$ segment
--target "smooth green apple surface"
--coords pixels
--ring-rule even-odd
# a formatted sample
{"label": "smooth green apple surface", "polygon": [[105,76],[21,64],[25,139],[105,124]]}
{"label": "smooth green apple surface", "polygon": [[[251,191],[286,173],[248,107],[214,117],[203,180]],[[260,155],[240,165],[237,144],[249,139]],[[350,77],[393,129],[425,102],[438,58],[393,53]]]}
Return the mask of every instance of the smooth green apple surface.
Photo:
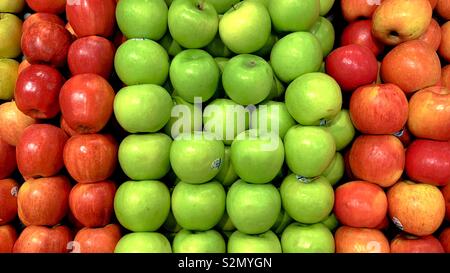
{"label": "smooth green apple surface", "polygon": [[336,150],[340,151],[344,149],[353,139],[355,135],[355,129],[350,117],[349,110],[343,109],[329,122],[326,125],[328,130],[334,138],[336,145]]}
{"label": "smooth green apple surface", "polygon": [[283,253],[334,253],[335,249],[335,243],[333,235],[327,227],[321,223],[314,224],[310,225],[306,225],[298,223],[293,223],[287,227],[282,234],[281,239],[281,244]]}
{"label": "smooth green apple surface", "polygon": [[272,49],[275,44],[279,39],[279,38],[276,34],[272,33],[271,33],[264,46],[253,54],[263,57],[265,57],[269,55]]}
{"label": "smooth green apple surface", "polygon": [[171,111],[173,104],[172,99],[168,92],[162,87],[152,84],[143,84],[124,87],[116,94],[114,101],[114,113],[117,120],[122,127],[127,131],[131,133],[149,133],[156,132],[163,128],[170,119],[171,115]]}
{"label": "smooth green apple surface", "polygon": [[285,88],[282,82],[274,75],[274,79],[270,93],[268,97],[266,98],[265,102],[267,102],[273,99],[276,99],[282,96],[285,92]]}
{"label": "smooth green apple surface", "polygon": [[171,209],[167,218],[163,225],[163,228],[167,231],[174,233],[175,233],[179,232],[182,228],[177,222],[173,214],[172,210]]}
{"label": "smooth green apple surface", "polygon": [[331,51],[333,49],[335,40],[335,31],[333,26],[331,22],[327,19],[323,17],[319,17],[319,18],[312,27],[311,26],[310,32],[314,34],[319,41],[321,45],[323,56],[327,56]]}
{"label": "smooth green apple surface", "polygon": [[237,175],[231,162],[231,147],[229,146],[225,146],[225,150],[224,159],[220,172],[218,173],[214,179],[220,182],[225,186],[227,187],[232,185],[237,179],[238,181],[238,175]]}
{"label": "smooth green apple surface", "polygon": [[169,121],[164,128],[164,132],[169,135],[174,139],[181,133],[189,133],[202,130],[202,108],[198,105],[192,104],[184,100],[178,96],[173,96],[173,106],[170,120]]}
{"label": "smooth green apple surface", "polygon": [[10,100],[13,98],[16,81],[18,76],[18,72],[19,64],[18,62],[12,59],[0,59],[0,100]]}
{"label": "smooth green apple surface", "polygon": [[320,0],[320,15],[323,16],[327,14],[332,8],[335,1],[336,0]]}
{"label": "smooth green apple surface", "polygon": [[141,181],[137,182],[133,181],[129,181],[121,184],[116,193],[114,201],[114,208],[116,216],[122,226],[134,232],[155,231],[159,229],[164,223],[169,214],[170,206],[170,193],[166,185],[159,181],[153,181]]}
{"label": "smooth green apple surface", "polygon": [[21,53],[21,47],[22,25],[22,20],[14,14],[6,13],[0,13],[0,58],[14,58],[18,57]]}
{"label": "smooth green apple surface", "polygon": [[276,222],[281,209],[281,201],[280,194],[275,186],[271,184],[251,184],[239,179],[230,188],[227,195],[226,204],[227,212],[231,220],[237,229],[242,232],[248,234],[259,234],[268,231]]}
{"label": "smooth green apple surface", "polygon": [[339,223],[334,213],[331,213],[325,220],[320,223],[324,224],[330,231],[334,231],[339,225]]}
{"label": "smooth green apple surface", "polygon": [[261,234],[253,235],[246,234],[239,231],[233,232],[229,238],[227,247],[228,253],[282,253],[281,245],[279,240],[276,234],[269,230],[269,231]]}
{"label": "smooth green apple surface", "polygon": [[345,170],[345,165],[343,157],[339,152],[336,152],[335,156],[327,168],[322,174],[330,183],[332,185],[334,185],[339,182],[342,177],[343,177]]}
{"label": "smooth green apple surface", "polygon": [[205,231],[211,229],[220,222],[225,210],[226,194],[222,185],[216,181],[200,184],[191,184],[181,181],[176,185],[172,194],[172,210],[175,218],[178,224],[185,229],[200,231]]}
{"label": "smooth green apple surface", "polygon": [[293,220],[289,215],[284,209],[282,209],[277,219],[276,223],[272,226],[271,230],[277,234],[280,235],[290,223],[292,223]]}
{"label": "smooth green apple surface", "polygon": [[215,37],[212,41],[212,42],[207,45],[205,49],[208,53],[209,53],[214,57],[229,57],[233,54],[226,46],[221,39],[219,34],[217,33]]}
{"label": "smooth green apple surface", "polygon": [[166,32],[166,33],[158,43],[163,47],[170,56],[175,56],[180,53],[183,49],[178,42],[174,40],[170,34],[170,32]]}
{"label": "smooth green apple surface", "polygon": [[334,192],[332,186],[325,177],[319,177],[312,179],[305,179],[294,174],[291,174],[285,178],[280,187],[280,192],[283,204],[283,207],[295,221],[302,223],[309,224],[317,223],[324,220],[332,211],[334,203]]}
{"label": "smooth green apple surface", "polygon": [[176,253],[226,253],[226,244],[224,239],[220,233],[214,230],[202,231],[191,231],[183,229],[177,233],[173,241],[173,252]]}
{"label": "smooth green apple surface", "polygon": [[231,219],[228,214],[226,210],[225,210],[224,214],[222,218],[219,222],[216,227],[225,232],[226,231],[235,231],[236,229],[236,228],[232,222]]}
{"label": "smooth green apple surface", "polygon": [[114,61],[115,70],[121,81],[127,85],[146,84],[154,84],[161,85],[167,80],[169,69],[169,57],[165,49],[155,41],[144,39],[129,39],[117,49]]}
{"label": "smooth green apple surface", "polygon": [[167,238],[163,235],[159,233],[153,232],[138,232],[134,233],[130,233],[122,237],[117,244],[115,248],[115,253],[172,253],[171,245]]}
{"label": "smooth green apple surface", "polygon": [[277,31],[282,32],[287,32],[306,31],[319,19],[320,5],[319,0],[273,0],[269,2],[268,9],[274,26]]}
{"label": "smooth green apple surface", "polygon": [[292,127],[297,124],[293,118],[290,115],[285,104],[286,103],[275,101],[269,101],[259,105],[254,113],[252,113],[252,129],[257,129],[259,133],[270,132],[278,134],[281,139],[283,139],[288,130]]}
{"label": "smooth green apple surface", "polygon": [[229,10],[235,4],[241,1],[239,0],[208,0],[214,7],[216,9],[217,13],[222,14]]}
{"label": "smooth green apple surface", "polygon": [[25,5],[25,0],[0,0],[0,12],[11,13],[20,13],[23,9]]}

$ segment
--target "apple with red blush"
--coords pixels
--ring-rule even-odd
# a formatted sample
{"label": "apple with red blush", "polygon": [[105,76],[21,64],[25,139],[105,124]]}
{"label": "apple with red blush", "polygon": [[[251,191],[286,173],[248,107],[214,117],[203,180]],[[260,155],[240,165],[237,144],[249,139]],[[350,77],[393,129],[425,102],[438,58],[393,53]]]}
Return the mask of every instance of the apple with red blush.
{"label": "apple with red blush", "polygon": [[7,224],[16,218],[17,214],[17,194],[19,187],[18,183],[12,179],[5,179],[0,181],[0,226]]}
{"label": "apple with red blush", "polygon": [[54,227],[36,226],[29,226],[24,229],[15,243],[13,249],[13,253],[68,253],[68,247],[73,238],[72,232],[67,226],[59,225]]}
{"label": "apple with red blush", "polygon": [[0,253],[12,253],[15,241],[17,240],[17,232],[13,226],[11,225],[1,225],[0,228]]}
{"label": "apple with red blush", "polygon": [[24,130],[29,126],[36,123],[36,120],[26,115],[19,110],[15,102],[16,101],[7,102],[0,105],[0,138],[7,143],[12,146],[16,146]]}
{"label": "apple with red blush", "polygon": [[16,159],[16,150],[14,146],[10,145],[4,141],[0,138],[0,179],[3,179],[8,177],[13,173],[17,166]]}
{"label": "apple with red blush", "polygon": [[73,249],[72,254],[73,252],[84,253],[114,253],[114,250],[118,242],[121,238],[121,230],[119,225],[115,224],[111,224],[101,228],[84,228],[79,231],[75,236],[74,241],[77,245],[77,249]]}
{"label": "apple with red blush", "polygon": [[[50,13],[55,14],[60,14],[64,12],[66,4],[66,0],[26,0],[27,3],[30,8],[35,11],[38,12]],[[71,0],[69,0],[70,3]]]}
{"label": "apple with red blush", "polygon": [[340,45],[343,46],[353,44],[358,44],[366,47],[370,49],[376,57],[383,52],[385,46],[373,36],[372,31],[372,24],[371,20],[359,20],[351,23],[344,28],[341,38]]}
{"label": "apple with red blush", "polygon": [[22,33],[26,33],[30,27],[32,25],[37,22],[44,21],[46,21],[54,23],[63,26],[65,25],[63,20],[57,15],[50,13],[45,13],[40,12],[32,14],[24,21],[22,28]]}
{"label": "apple with red blush", "polygon": [[391,253],[444,253],[443,247],[438,239],[431,235],[420,237],[408,234],[403,233],[396,236],[390,243]]}
{"label": "apple with red blush", "polygon": [[371,18],[373,14],[379,5],[381,1],[356,0],[341,0],[341,6],[342,14],[344,18],[347,22],[351,22],[363,18]]}

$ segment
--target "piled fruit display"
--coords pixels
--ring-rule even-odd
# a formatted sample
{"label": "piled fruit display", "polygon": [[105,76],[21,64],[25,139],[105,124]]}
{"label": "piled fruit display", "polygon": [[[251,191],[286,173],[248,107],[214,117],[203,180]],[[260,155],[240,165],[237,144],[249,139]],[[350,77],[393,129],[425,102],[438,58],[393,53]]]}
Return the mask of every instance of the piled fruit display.
{"label": "piled fruit display", "polygon": [[46,252],[239,253],[347,253],[450,252],[450,5],[447,0],[282,0],[0,0],[0,252]]}

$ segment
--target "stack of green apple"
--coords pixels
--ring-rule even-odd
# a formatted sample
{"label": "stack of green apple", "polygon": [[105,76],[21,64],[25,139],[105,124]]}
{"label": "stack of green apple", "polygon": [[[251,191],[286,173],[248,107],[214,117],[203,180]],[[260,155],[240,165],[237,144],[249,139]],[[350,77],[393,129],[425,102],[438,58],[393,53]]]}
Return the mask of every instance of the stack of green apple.
{"label": "stack of green apple", "polygon": [[131,134],[122,141],[119,150],[119,164],[130,180],[119,187],[115,199],[115,212],[120,223],[131,232],[118,241],[116,252],[304,252],[334,252],[334,240],[331,231],[338,225],[332,211],[334,200],[333,186],[344,176],[344,162],[340,151],[350,143],[355,133],[347,111],[342,109],[341,89],[334,79],[323,73],[323,59],[334,46],[334,28],[326,17],[335,0],[246,0],[242,1],[230,0],[120,0],[116,12],[118,26],[127,39],[116,51],[115,66],[117,74],[126,87],[120,90],[115,98],[114,113],[120,125]]}

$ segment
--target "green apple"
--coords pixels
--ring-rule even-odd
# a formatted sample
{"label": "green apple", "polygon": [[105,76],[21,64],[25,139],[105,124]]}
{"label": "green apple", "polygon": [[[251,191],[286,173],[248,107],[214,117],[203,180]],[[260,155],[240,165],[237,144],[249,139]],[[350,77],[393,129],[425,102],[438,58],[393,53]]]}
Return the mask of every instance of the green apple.
{"label": "green apple", "polygon": [[226,200],[226,206],[227,212],[231,220],[237,229],[242,232],[248,234],[259,234],[268,231],[276,222],[281,209],[281,201],[279,192],[276,187],[271,184],[251,184],[239,179],[229,189]]}
{"label": "green apple", "polygon": [[258,56],[249,54],[242,54],[231,58],[225,66],[222,77],[222,83],[226,93],[232,100],[239,104],[243,105],[258,104],[269,96],[273,83],[273,72],[271,66],[262,58]]}
{"label": "green apple", "polygon": [[10,100],[13,98],[15,86],[18,75],[18,71],[19,63],[12,59],[0,59],[0,100]]}
{"label": "green apple", "polygon": [[319,18],[320,6],[319,0],[273,0],[269,2],[268,10],[269,10],[273,25],[278,32],[289,32],[306,31],[310,29],[311,27],[317,20]]}
{"label": "green apple", "polygon": [[267,132],[271,132],[276,133],[283,139],[288,130],[296,124],[295,120],[291,117],[287,109],[286,105],[282,102],[272,101],[268,101],[268,102],[261,104],[257,107],[255,112],[252,113],[252,129],[257,129],[259,133]]}
{"label": "green apple", "polygon": [[320,0],[320,15],[323,16],[327,14],[332,8],[335,1],[336,0]]}
{"label": "green apple", "polygon": [[339,151],[343,150],[353,139],[355,135],[355,129],[351,120],[348,109],[343,109],[329,122],[327,122],[326,127],[333,137],[335,141],[336,145],[336,150]]}
{"label": "green apple", "polygon": [[282,253],[280,241],[276,235],[276,234],[269,230],[269,231],[261,234],[253,235],[246,234],[239,231],[234,231],[229,238],[227,247],[228,253]]}
{"label": "green apple", "polygon": [[216,9],[217,13],[222,14],[229,10],[232,6],[239,2],[241,0],[208,0],[214,7]]}
{"label": "green apple", "polygon": [[306,179],[295,174],[291,174],[285,178],[281,185],[280,190],[281,198],[282,196],[283,207],[295,221],[308,224],[317,223],[324,220],[331,212],[334,204],[334,193],[333,188],[326,178],[322,177],[319,177],[311,179]]}
{"label": "green apple", "polygon": [[269,4],[271,0],[247,0],[245,1],[250,1],[262,3],[267,9],[269,6]]}
{"label": "green apple", "polygon": [[343,157],[339,152],[336,152],[335,156],[327,168],[322,174],[330,183],[331,185],[335,185],[343,177],[345,170],[345,165]]}
{"label": "green apple", "polygon": [[117,244],[115,248],[115,253],[171,253],[172,251],[170,243],[166,237],[159,233],[155,232],[138,232],[134,233],[130,233],[122,237]]}
{"label": "green apple", "polygon": [[280,39],[273,47],[270,57],[270,61],[273,69],[278,78],[287,84],[300,76],[307,73],[318,71],[323,60],[323,55],[320,42],[314,35],[308,32],[296,32],[287,35]]}
{"label": "green apple", "polygon": [[185,229],[200,231],[205,231],[211,229],[220,222],[225,210],[226,193],[222,185],[216,181],[200,184],[192,184],[181,181],[176,185],[172,194],[172,210],[175,218],[178,224]]}
{"label": "green apple", "polygon": [[217,89],[220,76],[219,68],[213,57],[210,54],[203,50],[197,49],[189,49],[183,51],[175,56],[170,67],[170,77],[172,84],[178,95],[188,102],[193,103],[195,102],[195,98],[198,97],[202,99],[202,101],[206,101],[212,97]]}
{"label": "green apple", "polygon": [[211,43],[210,43],[206,46],[205,50],[209,53],[214,57],[229,57],[233,54],[226,46],[222,41],[219,34],[216,34],[215,38],[213,39]]}
{"label": "green apple", "polygon": [[341,111],[342,103],[342,95],[341,90],[337,82],[331,77],[326,74],[320,72],[316,72],[303,75],[294,80],[287,88],[285,96],[285,102],[289,112],[294,119],[301,125],[318,125],[329,122],[331,120]]}
{"label": "green apple", "polygon": [[321,127],[311,126],[302,126],[298,125],[291,128],[286,134],[284,140],[286,158],[286,162],[289,168],[294,173],[306,177],[313,177],[321,175],[325,171],[332,161],[336,152],[334,140],[330,133]]}
{"label": "green apple", "polygon": [[212,134],[205,132],[195,132],[191,133],[184,133],[179,135],[172,144],[170,152],[170,160],[172,168],[177,176],[183,181],[189,183],[199,184],[207,182],[213,179],[220,171],[224,157],[225,151],[223,142],[214,138]]}
{"label": "green apple", "polygon": [[22,20],[14,14],[4,13],[0,13],[0,58],[14,58],[18,57],[21,53],[21,46],[22,24]]}
{"label": "green apple", "polygon": [[202,131],[202,111],[201,106],[187,102],[178,96],[173,96],[173,106],[172,111],[171,118],[164,128],[165,133],[175,139],[179,134],[184,133],[189,133],[195,131]]}
{"label": "green apple", "polygon": [[327,56],[330,53],[334,46],[335,38],[335,31],[333,26],[331,22],[327,19],[323,17],[319,17],[319,18],[311,28],[310,31],[313,35],[314,34],[319,41],[321,45],[323,56]]}
{"label": "green apple", "polygon": [[225,186],[230,186],[238,179],[238,175],[237,175],[231,162],[231,147],[229,146],[225,146],[225,152],[224,159],[220,172],[218,173],[214,179],[219,181],[220,182]]}
{"label": "green apple", "polygon": [[146,132],[156,132],[163,128],[165,124],[170,120],[173,103],[171,97],[165,89],[157,85],[151,84],[143,84],[124,87],[117,93],[114,102],[114,112],[118,122],[125,130],[131,133]]}
{"label": "green apple", "polygon": [[325,220],[320,223],[324,224],[330,231],[334,231],[339,225],[339,223],[334,213],[331,213]]}
{"label": "green apple", "polygon": [[21,13],[25,5],[25,0],[0,0],[0,12],[11,13]]}
{"label": "green apple", "polygon": [[116,14],[117,23],[121,31],[127,39],[134,38],[146,38],[154,40],[158,40],[162,38],[167,29],[168,13],[168,7],[164,0],[122,0],[117,3]]}
{"label": "green apple", "polygon": [[225,241],[221,234],[215,230],[201,231],[190,231],[184,229],[177,233],[173,241],[173,252],[176,253],[226,253],[226,246]]}
{"label": "green apple", "polygon": [[222,81],[222,77],[225,65],[228,63],[229,59],[230,58],[220,57],[216,57],[214,58],[219,68],[220,74],[219,83],[216,92],[215,96],[217,96],[217,98],[222,98],[226,97],[225,90],[224,92]]}
{"label": "green apple", "polygon": [[236,230],[236,228],[231,220],[231,219],[226,211],[226,209],[222,218],[217,225],[217,229],[218,228],[223,231],[232,231]]}
{"label": "green apple", "polygon": [[285,88],[282,82],[278,79],[276,75],[274,75],[274,78],[271,90],[268,97],[265,100],[266,102],[272,100],[272,99],[276,99],[282,96],[285,92]]}
{"label": "green apple", "polygon": [[175,233],[179,232],[182,228],[177,222],[173,214],[172,210],[170,210],[167,218],[163,225],[164,229],[170,232]]}
{"label": "green apple", "polygon": [[287,212],[283,209],[281,210],[276,222],[272,228],[270,229],[277,234],[281,234],[288,225],[293,221],[292,219]]}
{"label": "green apple", "polygon": [[272,49],[275,44],[279,39],[277,35],[273,33],[271,33],[264,46],[253,54],[263,57],[269,56],[270,53]]}
{"label": "green apple", "polygon": [[166,3],[168,7],[170,7],[173,1],[174,0],[165,0]]}
{"label": "green apple", "polygon": [[129,39],[117,49],[114,62],[116,72],[122,82],[123,82],[127,85],[146,84],[154,84],[161,85],[166,81],[169,70],[169,57],[165,49],[155,41],[143,39]]}
{"label": "green apple", "polygon": [[174,40],[170,34],[170,32],[166,32],[166,33],[158,43],[165,49],[170,56],[175,56],[180,53],[183,49],[179,44],[178,42]]}
{"label": "green apple", "polygon": [[219,18],[214,6],[209,1],[201,0],[178,0],[171,3],[168,13],[168,24],[169,30],[173,38],[182,46],[188,48],[202,48],[209,44],[214,38],[218,30]]}
{"label": "green apple", "polygon": [[128,177],[133,180],[156,180],[162,178],[169,172],[170,168],[169,156],[172,139],[164,133],[155,133],[152,134],[129,135],[120,144],[118,152],[118,158],[121,168]]}
{"label": "green apple", "polygon": [[232,51],[239,54],[252,53],[264,47],[271,33],[271,19],[266,7],[262,3],[251,1],[241,1],[235,5],[225,13],[219,24],[219,33],[222,40],[227,47]]}
{"label": "green apple", "polygon": [[333,235],[329,229],[323,224],[319,223],[310,225],[306,225],[298,223],[291,223],[284,231],[281,237],[281,244],[283,253],[335,253],[335,243]]}
{"label": "green apple", "polygon": [[114,201],[114,208],[116,216],[122,226],[134,232],[155,231],[159,229],[164,223],[169,214],[170,206],[170,193],[166,185],[159,181],[141,181],[137,182],[133,181],[128,181],[120,185],[116,193]]}

